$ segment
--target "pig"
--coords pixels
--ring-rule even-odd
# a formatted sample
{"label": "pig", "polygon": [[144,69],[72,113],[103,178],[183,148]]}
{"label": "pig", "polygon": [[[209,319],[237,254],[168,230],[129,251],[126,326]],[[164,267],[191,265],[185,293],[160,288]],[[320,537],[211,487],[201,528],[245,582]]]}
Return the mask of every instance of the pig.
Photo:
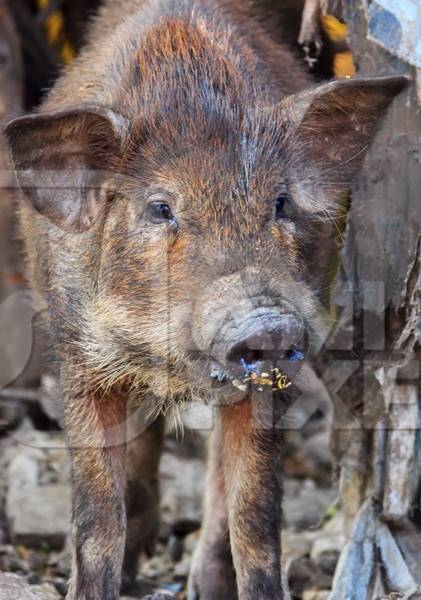
{"label": "pig", "polygon": [[327,270],[335,215],[389,106],[407,82],[400,76],[335,81],[316,87],[288,44],[288,20],[274,19],[266,4],[257,0],[107,0],[92,23],[86,45],[72,65],[61,76],[37,111],[10,122],[6,131],[23,197],[18,208],[21,234],[25,242],[28,279],[46,315],[54,359],[59,370],[63,392],[62,415],[71,464],[72,502],[72,569],[67,600],[117,600],[122,584],[133,582],[139,556],[152,554],[159,521],[158,472],[166,412],[198,397],[213,406],[217,418],[210,438],[203,525],[188,584],[190,599],[280,600],[288,596],[281,569],[282,415],[294,397],[293,386],[254,385],[278,372],[292,385],[304,357],[310,359],[321,330],[319,298]]}

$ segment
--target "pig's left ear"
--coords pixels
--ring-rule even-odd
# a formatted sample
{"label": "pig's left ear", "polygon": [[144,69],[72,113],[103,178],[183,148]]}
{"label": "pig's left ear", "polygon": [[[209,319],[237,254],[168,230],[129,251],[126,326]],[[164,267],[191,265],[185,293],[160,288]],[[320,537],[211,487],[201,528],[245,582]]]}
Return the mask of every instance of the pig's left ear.
{"label": "pig's left ear", "polygon": [[34,208],[64,230],[75,232],[87,231],[99,216],[103,201],[102,186],[109,175],[109,170],[120,153],[121,141],[128,124],[124,118],[105,108],[94,106],[85,106],[79,109],[35,114],[18,118],[9,123],[5,131],[11,148],[18,181],[26,198]]}
{"label": "pig's left ear", "polygon": [[360,166],[367,150],[375,135],[388,108],[394,99],[405,87],[409,81],[405,76],[391,76],[378,78],[339,80],[290,97],[280,104],[285,125],[290,132],[289,138],[292,152],[304,168],[303,161],[324,170],[328,169],[337,181],[349,182]]}

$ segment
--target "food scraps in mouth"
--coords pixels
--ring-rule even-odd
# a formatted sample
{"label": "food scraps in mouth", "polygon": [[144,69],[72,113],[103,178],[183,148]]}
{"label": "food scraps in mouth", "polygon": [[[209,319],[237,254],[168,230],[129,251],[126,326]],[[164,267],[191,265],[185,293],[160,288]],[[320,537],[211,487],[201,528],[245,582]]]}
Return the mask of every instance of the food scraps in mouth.
{"label": "food scraps in mouth", "polygon": [[242,391],[246,391],[249,385],[254,385],[258,387],[258,391],[263,391],[263,386],[272,386],[272,391],[283,390],[291,386],[292,382],[288,380],[288,376],[280,371],[278,368],[271,369],[271,374],[263,372],[260,375],[255,372],[248,371],[242,380],[236,379],[232,381],[234,386]]}

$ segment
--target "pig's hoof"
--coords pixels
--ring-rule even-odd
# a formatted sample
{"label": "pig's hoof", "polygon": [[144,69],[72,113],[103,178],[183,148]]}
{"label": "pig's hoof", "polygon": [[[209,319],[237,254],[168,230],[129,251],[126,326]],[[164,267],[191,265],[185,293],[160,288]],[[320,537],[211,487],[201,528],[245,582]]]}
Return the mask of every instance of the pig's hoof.
{"label": "pig's hoof", "polygon": [[133,589],[134,589],[136,581],[136,573],[131,573],[124,571],[123,571],[120,590],[122,594],[125,594],[129,592]]}
{"label": "pig's hoof", "polygon": [[198,563],[194,565],[189,577],[188,585],[187,600],[237,600],[238,596],[234,570],[230,561],[215,561],[205,565]]}

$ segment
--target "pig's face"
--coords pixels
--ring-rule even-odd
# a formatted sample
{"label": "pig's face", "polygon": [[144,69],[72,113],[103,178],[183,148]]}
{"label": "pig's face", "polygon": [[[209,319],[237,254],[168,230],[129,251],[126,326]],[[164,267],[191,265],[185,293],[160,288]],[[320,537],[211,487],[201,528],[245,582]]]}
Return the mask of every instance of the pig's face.
{"label": "pig's face", "polygon": [[297,153],[281,115],[269,111],[253,112],[239,121],[226,116],[215,130],[199,131],[186,138],[182,122],[171,128],[172,139],[168,139],[160,124],[149,133],[150,139],[139,142],[134,138],[118,168],[126,175],[114,197],[105,228],[107,254],[102,253],[103,272],[99,276],[111,306],[121,306],[121,323],[110,313],[109,325],[118,331],[124,352],[130,346],[141,360],[148,359],[147,372],[157,367],[156,378],[166,381],[166,372],[174,373],[181,393],[188,387],[220,393],[233,392],[229,379],[244,378],[248,370],[260,373],[276,367],[288,372],[295,369],[306,352],[309,339],[319,328],[316,294],[323,266],[315,261],[315,253],[322,258],[329,240],[324,222],[333,210],[334,198],[325,199],[323,190],[312,200],[312,183],[296,159]]}
{"label": "pig's face", "polygon": [[[232,394],[230,381],[277,368],[292,377],[321,329],[317,296],[326,270],[332,218],[385,109],[406,81],[400,78],[338,82],[289,99],[276,108],[226,108],[173,111],[168,117],[159,115],[145,127],[125,123],[105,110],[86,110],[20,119],[8,128],[22,185],[37,210],[72,233],[75,244],[95,245],[100,259],[94,262],[95,291],[80,309],[83,328],[78,345],[104,385],[124,381],[150,387],[159,396],[187,394],[192,388],[203,395],[211,392],[219,397]],[[34,163],[47,169],[78,170],[78,184],[61,200],[30,180]],[[102,175],[98,185],[98,170],[108,167],[118,176]],[[45,151],[45,138],[57,145],[54,153]],[[44,136],[44,144],[33,144]]]}

